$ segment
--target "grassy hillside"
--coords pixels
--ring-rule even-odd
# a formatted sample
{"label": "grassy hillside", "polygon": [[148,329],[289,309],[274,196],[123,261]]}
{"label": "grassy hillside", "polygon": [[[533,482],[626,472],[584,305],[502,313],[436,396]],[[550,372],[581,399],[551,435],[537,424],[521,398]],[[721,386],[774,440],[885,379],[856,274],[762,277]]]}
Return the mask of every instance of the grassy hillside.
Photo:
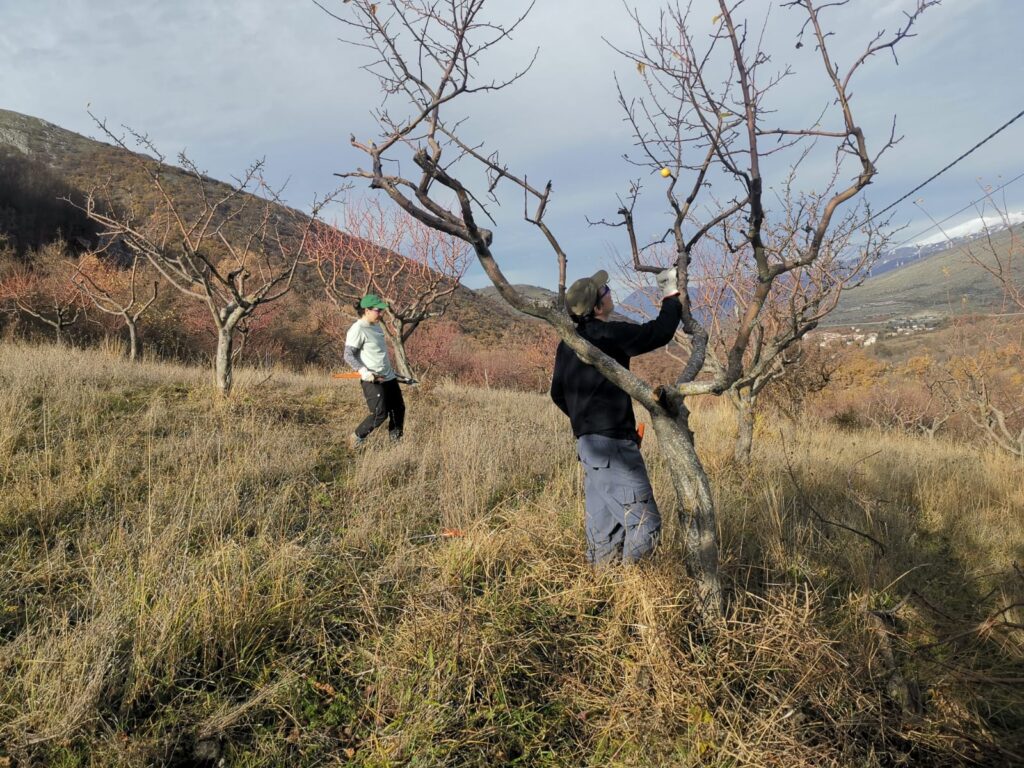
{"label": "grassy hillside", "polygon": [[[0,109],[0,170],[10,170],[10,179],[0,180],[0,235],[7,234],[14,243],[30,242],[35,246],[72,233],[87,239],[93,228],[57,197],[67,196],[80,201],[89,190],[98,190],[101,200],[115,209],[132,206],[144,216],[160,207],[160,198],[139,162],[156,168],[156,159],[88,138],[34,117]],[[529,335],[535,321],[527,321],[499,299],[492,300],[460,286],[449,315],[465,333],[480,341],[491,341],[503,336],[510,325],[513,335]],[[165,187],[185,212],[200,209],[200,192],[194,178],[174,165],[162,165],[159,170]],[[226,226],[227,239],[239,244],[261,216],[260,206],[250,205]],[[317,299],[323,292],[314,271],[300,267],[296,277],[296,292],[302,304]],[[306,218],[301,212],[279,205],[276,220],[284,234],[300,232]],[[225,195],[230,187],[214,179],[205,177],[203,183],[212,200]],[[45,217],[38,214],[41,195],[45,196],[48,206]],[[172,155],[178,148],[161,148]],[[51,232],[40,231],[50,224]],[[203,158],[191,158],[201,165]],[[18,189],[13,182],[22,182]]]}
{"label": "grassy hillside", "polygon": [[[732,604],[724,630],[701,632],[680,563],[679,525],[668,520],[665,544],[645,567],[592,573],[583,563],[579,471],[566,421],[543,396],[445,385],[408,391],[407,439],[395,446],[377,439],[356,455],[343,446],[363,407],[356,387],[282,372],[241,371],[234,403],[213,405],[207,370],[146,363],[130,368],[100,352],[5,344],[0,353],[0,532],[0,763],[51,765],[302,765],[885,766],[1008,765],[1024,755],[1024,645],[1019,631],[1024,582],[1013,562],[1024,557],[1024,508],[1019,463],[952,444],[870,432],[842,432],[818,423],[760,423],[753,470],[733,466],[729,412],[699,408],[694,420],[720,506],[724,569]],[[651,432],[644,446],[657,496],[668,510],[672,491]]]}
{"label": "grassy hillside", "polygon": [[[1012,246],[1019,250],[1024,227],[1018,227],[993,235],[990,248],[983,240],[937,253],[905,267],[869,279],[862,285],[844,293],[839,305],[828,317],[826,325],[842,325],[904,318],[924,314],[952,315],[967,312],[1002,312],[1002,290],[996,281],[979,266],[971,262],[967,254],[968,248],[988,263],[992,263],[992,251],[1004,256]],[[1024,259],[1019,255],[1014,258],[1018,282],[1024,282]]]}

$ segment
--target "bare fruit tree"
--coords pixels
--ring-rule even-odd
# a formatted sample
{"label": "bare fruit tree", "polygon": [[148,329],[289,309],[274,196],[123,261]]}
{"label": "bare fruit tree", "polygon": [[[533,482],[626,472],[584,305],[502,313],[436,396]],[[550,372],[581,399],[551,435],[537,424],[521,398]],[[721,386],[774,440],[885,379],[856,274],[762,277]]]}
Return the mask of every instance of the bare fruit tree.
{"label": "bare fruit tree", "polygon": [[[645,162],[652,169],[669,168],[668,201],[671,213],[665,230],[674,246],[683,311],[682,328],[690,340],[691,356],[677,380],[656,385],[643,381],[579,336],[561,303],[530,301],[510,285],[495,258],[493,233],[480,223],[488,216],[483,197],[507,181],[530,201],[525,216],[542,231],[557,261],[560,275],[559,299],[564,296],[566,253],[544,220],[553,185],[533,186],[524,174],[515,174],[492,152],[468,137],[456,107],[466,96],[506,88],[523,76],[525,69],[502,80],[483,75],[482,57],[518,29],[525,15],[484,16],[488,0],[453,0],[442,5],[427,0],[351,1],[336,16],[372,58],[365,67],[378,77],[386,102],[376,115],[382,132],[374,141],[352,138],[351,144],[366,155],[369,166],[339,175],[364,179],[421,222],[468,242],[488,277],[509,305],[550,323],[567,345],[649,412],[677,494],[678,516],[684,531],[686,565],[706,616],[721,617],[723,607],[715,508],[709,480],[696,451],[685,398],[695,394],[723,394],[744,376],[743,362],[761,311],[779,276],[809,267],[822,253],[833,226],[855,227],[853,214],[841,219],[839,211],[872,181],[878,156],[896,140],[891,133],[873,154],[850,104],[850,82],[867,58],[888,51],[906,37],[919,14],[934,3],[919,0],[897,32],[873,38],[844,73],[831,61],[822,12],[846,4],[832,1],[819,10],[813,0],[782,4],[803,14],[800,36],[813,41],[820,73],[830,92],[817,123],[767,127],[781,116],[768,110],[768,95],[789,70],[767,75],[769,60],[760,38],[725,0],[719,0],[714,32],[698,46],[685,13],[677,4],[662,9],[651,28],[633,11],[639,42],[638,51],[622,51],[651,86],[647,100],[624,101],[636,129]],[[711,231],[738,217],[745,222],[741,240],[731,245],[746,254],[758,282],[735,326],[722,369],[711,378],[696,380],[706,360],[708,333],[691,310],[689,295],[691,252]],[[790,169],[809,155],[824,151],[834,159],[835,171],[815,180],[818,193],[800,193],[795,209],[777,214],[794,219],[801,236],[785,253],[775,253],[764,240],[774,212],[765,205],[764,158],[785,150],[796,152]],[[490,177],[483,189],[467,186],[472,160],[482,165]],[[410,157],[416,173],[402,176],[397,159]],[[642,260],[643,249],[635,244],[639,270],[656,271]],[[626,225],[632,243],[637,244],[636,230]]]}
{"label": "bare fruit tree", "polygon": [[[331,198],[315,201],[308,216],[282,205],[278,193],[263,182],[263,161],[254,162],[231,186],[212,181],[182,152],[177,161],[184,174],[165,165],[165,158],[146,136],[132,133],[138,144],[156,157],[156,161],[135,154],[153,203],[133,202],[119,212],[100,205],[92,191],[82,206],[89,218],[103,226],[102,236],[125,246],[138,258],[147,260],[163,279],[183,295],[205,306],[217,332],[217,343],[214,364],[216,386],[224,397],[230,394],[233,382],[234,348],[240,328],[254,312],[288,293],[321,209]],[[102,120],[96,124],[117,145],[130,152],[125,138],[110,131]]]}
{"label": "bare fruit tree", "polygon": [[139,319],[158,297],[159,280],[152,280],[149,299],[140,296],[137,285],[139,258],[133,253],[131,257],[131,267],[123,269],[94,253],[86,253],[78,262],[75,273],[70,279],[73,285],[98,309],[106,314],[121,318],[129,335],[128,357],[132,362],[140,359],[141,345],[138,329]]}
{"label": "bare fruit tree", "polygon": [[81,295],[68,280],[68,276],[74,269],[73,263],[65,257],[65,245],[59,241],[45,246],[38,252],[31,266],[19,265],[0,281],[0,301],[31,317],[52,329],[57,343],[62,344],[66,337],[67,329],[74,325],[83,314],[84,308]]}
{"label": "bare fruit tree", "polygon": [[[810,264],[778,275],[755,320],[749,343],[741,361],[741,374],[725,392],[736,413],[737,435],[733,458],[742,466],[750,463],[758,404],[765,389],[782,381],[806,357],[801,342],[836,306],[844,290],[861,283],[889,240],[870,224],[860,228],[838,227],[828,233],[819,256]],[[746,250],[732,245],[743,240],[743,231],[736,231],[734,218],[707,235],[702,248],[690,252],[690,300],[693,314],[709,333],[702,377],[711,379],[725,375],[728,355],[739,326],[757,292],[759,279]],[[657,295],[638,248],[631,248],[630,258],[617,257],[617,270],[623,281],[641,295],[652,297]],[[763,234],[766,249],[785,258],[799,238],[790,221]],[[648,248],[643,260],[659,269],[672,265],[677,254],[659,242]],[[628,227],[633,227],[631,210],[619,211]],[[687,335],[679,332],[676,339],[684,349],[690,344]],[[861,241],[853,242],[854,233],[862,235]]]}
{"label": "bare fruit tree", "polygon": [[404,212],[376,201],[367,200],[346,205],[343,221],[336,227],[318,226],[309,248],[309,259],[320,277],[327,298],[338,310],[351,307],[362,296],[374,292],[389,304],[382,325],[392,345],[399,374],[414,379],[405,344],[424,321],[443,316],[448,309],[471,258],[471,251],[464,241],[422,223]]}
{"label": "bare fruit tree", "polygon": [[[957,318],[954,324],[954,342],[957,352],[942,366],[943,372],[935,380],[950,407],[963,415],[983,441],[1014,456],[1024,459],[1024,361],[1024,333],[1017,315],[1024,311],[1024,227],[1012,218],[1004,201],[995,200],[991,190],[986,189],[984,202],[977,212],[984,225],[982,236],[960,247],[968,261],[998,285],[1002,292],[1001,316],[980,322],[978,317]],[[947,235],[950,246],[957,245]]]}
{"label": "bare fruit tree", "polygon": [[997,200],[990,189],[986,189],[985,205],[978,210],[979,217],[985,223],[983,236],[973,243],[968,243],[964,248],[969,260],[996,281],[1004,292],[1004,311],[1024,311],[1024,226],[1010,214],[1004,201]]}

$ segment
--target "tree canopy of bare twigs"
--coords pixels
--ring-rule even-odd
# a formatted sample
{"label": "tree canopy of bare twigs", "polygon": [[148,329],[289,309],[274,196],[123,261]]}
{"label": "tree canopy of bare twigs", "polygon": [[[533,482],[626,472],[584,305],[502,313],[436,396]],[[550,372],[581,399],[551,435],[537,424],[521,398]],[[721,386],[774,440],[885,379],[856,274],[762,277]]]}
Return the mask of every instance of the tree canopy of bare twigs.
{"label": "tree canopy of bare twigs", "polygon": [[[978,436],[998,449],[1024,460],[1024,332],[1010,320],[986,323],[981,333],[975,318],[956,318],[954,339],[956,351],[932,382],[944,395],[949,407],[965,416]],[[997,200],[990,189],[985,189],[984,202],[976,211],[984,226],[981,236],[961,247],[966,258],[980,273],[997,284],[1002,292],[1001,311],[1012,316],[1016,312],[1024,312],[1024,243],[1021,226],[1015,226],[1004,200]],[[955,245],[950,237],[943,232],[951,245]]]}
{"label": "tree canopy of bare twigs", "polygon": [[[419,221],[469,243],[490,280],[507,303],[552,325],[566,344],[649,411],[672,476],[685,535],[686,563],[708,616],[720,616],[723,606],[714,505],[708,478],[695,449],[684,398],[697,394],[722,394],[740,381],[762,309],[780,277],[799,274],[830,253],[835,239],[851,238],[863,213],[850,204],[874,178],[879,157],[897,141],[894,129],[873,149],[855,117],[851,96],[853,79],[867,60],[892,51],[909,36],[917,19],[935,0],[912,1],[901,27],[869,36],[861,52],[843,69],[830,57],[828,16],[848,2],[785,1],[781,8],[803,16],[797,42],[815,47],[817,74],[831,90],[817,123],[787,124],[771,105],[772,90],[793,72],[787,65],[775,63],[756,27],[742,15],[754,7],[719,0],[711,34],[697,36],[683,7],[671,2],[652,15],[626,6],[637,36],[634,48],[617,48],[643,81],[642,95],[632,98],[620,84],[618,97],[634,133],[636,166],[650,173],[668,168],[666,241],[673,244],[683,307],[682,329],[690,341],[691,358],[675,380],[654,385],[630,373],[580,337],[560,304],[530,301],[511,286],[497,261],[495,234],[485,226],[489,205],[505,184],[526,198],[524,216],[538,227],[551,248],[560,274],[559,299],[564,296],[567,253],[544,221],[554,185],[533,185],[524,173],[514,173],[497,152],[470,138],[459,109],[467,95],[508,88],[523,77],[531,63],[501,79],[486,68],[485,55],[512,36],[532,6],[500,17],[492,0],[455,0],[441,5],[427,0],[351,1],[326,10],[346,27],[349,42],[367,51],[366,69],[377,77],[385,101],[375,114],[382,133],[373,139],[352,137],[351,144],[366,155],[367,166],[338,175],[366,181]],[[703,379],[709,335],[689,303],[691,253],[717,229],[733,253],[742,255],[755,279],[732,329],[721,368]],[[764,169],[770,156],[792,180],[807,157],[832,157],[832,171],[814,180],[814,193],[792,182],[793,196],[782,205],[768,206]],[[636,270],[654,272],[661,267],[647,262],[633,223],[643,188],[634,182],[611,224],[625,228]],[[466,167],[480,163],[490,178],[485,189],[466,186]],[[785,243],[774,242],[769,233],[792,233]]]}
{"label": "tree canopy of bare twigs", "polygon": [[[853,228],[830,233],[821,254],[810,264],[779,275],[757,314],[741,364],[741,374],[725,391],[737,414],[737,438],[734,455],[738,463],[747,464],[751,460],[754,420],[759,396],[766,387],[778,381],[804,358],[801,341],[835,308],[843,291],[861,283],[888,241],[888,236],[873,233],[866,243],[852,243]],[[724,377],[730,346],[734,341],[738,327],[758,289],[759,278],[746,250],[731,245],[742,240],[743,232],[734,230],[739,223],[734,217],[709,233],[702,243],[690,253],[689,290],[693,314],[709,333],[703,375],[705,379]],[[657,293],[647,269],[636,269],[636,252],[627,257],[617,256],[616,266],[623,283],[649,299],[639,308],[642,314]],[[798,239],[790,220],[764,232],[763,239],[771,251],[784,254]],[[646,250],[646,263],[659,269],[674,264],[677,254],[670,244],[659,242]],[[685,334],[679,332],[677,341],[685,348],[690,343]]]}
{"label": "tree canopy of bare twigs", "polygon": [[[977,210],[983,222],[994,219],[994,227],[985,224],[982,237],[974,243],[967,244],[965,251],[970,261],[990,276],[1003,290],[1004,300],[1003,311],[1024,311],[1024,227],[1015,224],[1007,208],[1005,200],[999,201],[994,198],[991,191],[986,191],[985,205]],[[996,230],[1004,232],[1003,242],[997,242]]]}
{"label": "tree canopy of bare twigs", "polygon": [[64,342],[67,330],[77,322],[84,313],[83,297],[69,281],[69,277],[74,268],[73,263],[65,257],[65,245],[59,241],[43,247],[31,265],[18,265],[0,280],[0,303],[7,303],[15,310],[29,316],[52,329],[58,345]]}
{"label": "tree canopy of bare twigs", "polygon": [[124,271],[108,261],[104,261],[97,253],[87,253],[77,262],[75,274],[70,278],[74,286],[99,310],[106,314],[121,318],[129,334],[128,356],[133,362],[140,358],[141,346],[138,330],[139,319],[157,298],[159,282],[152,280],[148,300],[140,295],[137,284],[139,268],[139,257],[133,253],[130,267]]}
{"label": "tree canopy of bare twigs", "polygon": [[[184,201],[166,180],[163,156],[146,136],[130,131],[136,142],[157,158],[157,163],[138,155],[138,164],[158,198],[157,210],[140,210],[132,203],[117,213],[99,205],[96,190],[89,194],[83,206],[88,216],[103,228],[102,238],[123,244],[139,259],[145,259],[177,292],[206,305],[218,336],[214,365],[216,386],[221,394],[229,396],[233,382],[233,349],[241,323],[258,309],[282,297],[291,289],[297,268],[305,252],[319,212],[334,196],[314,201],[308,217],[282,205],[278,190],[270,189],[262,175],[264,161],[254,162],[230,187],[213,182],[183,152],[177,158],[198,203]],[[103,121],[95,120],[102,132],[119,146],[130,151],[125,137],[114,133]]]}
{"label": "tree canopy of bare twigs", "polygon": [[426,320],[443,316],[449,307],[472,256],[464,241],[446,234],[376,200],[347,204],[342,222],[336,227],[321,226],[316,229],[309,248],[309,259],[317,271],[327,297],[336,308],[351,307],[362,296],[373,293],[383,298],[389,306],[382,324],[395,351],[396,365],[401,376],[415,378],[404,346],[410,337]]}

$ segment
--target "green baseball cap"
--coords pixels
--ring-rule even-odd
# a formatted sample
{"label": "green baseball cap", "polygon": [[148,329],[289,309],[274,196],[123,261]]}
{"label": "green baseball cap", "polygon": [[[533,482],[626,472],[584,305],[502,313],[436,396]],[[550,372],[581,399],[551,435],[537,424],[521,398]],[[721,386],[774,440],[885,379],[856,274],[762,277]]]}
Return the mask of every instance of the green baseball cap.
{"label": "green baseball cap", "polygon": [[368,294],[362,298],[359,303],[360,308],[366,309],[370,308],[383,309],[388,309],[389,305],[385,302],[376,294]]}

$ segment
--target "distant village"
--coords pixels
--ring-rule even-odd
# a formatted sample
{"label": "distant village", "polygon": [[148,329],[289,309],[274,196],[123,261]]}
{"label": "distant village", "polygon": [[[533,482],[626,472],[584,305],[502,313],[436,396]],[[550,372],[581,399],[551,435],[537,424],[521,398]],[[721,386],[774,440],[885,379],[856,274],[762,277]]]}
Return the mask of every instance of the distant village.
{"label": "distant village", "polygon": [[850,326],[848,330],[825,330],[817,332],[813,336],[819,347],[825,348],[835,346],[853,346],[868,347],[874,345],[881,339],[912,335],[932,331],[939,327],[945,319],[941,316],[928,314],[911,317],[901,317],[886,321],[860,324],[867,326],[883,326],[877,330],[866,330],[858,325]]}

